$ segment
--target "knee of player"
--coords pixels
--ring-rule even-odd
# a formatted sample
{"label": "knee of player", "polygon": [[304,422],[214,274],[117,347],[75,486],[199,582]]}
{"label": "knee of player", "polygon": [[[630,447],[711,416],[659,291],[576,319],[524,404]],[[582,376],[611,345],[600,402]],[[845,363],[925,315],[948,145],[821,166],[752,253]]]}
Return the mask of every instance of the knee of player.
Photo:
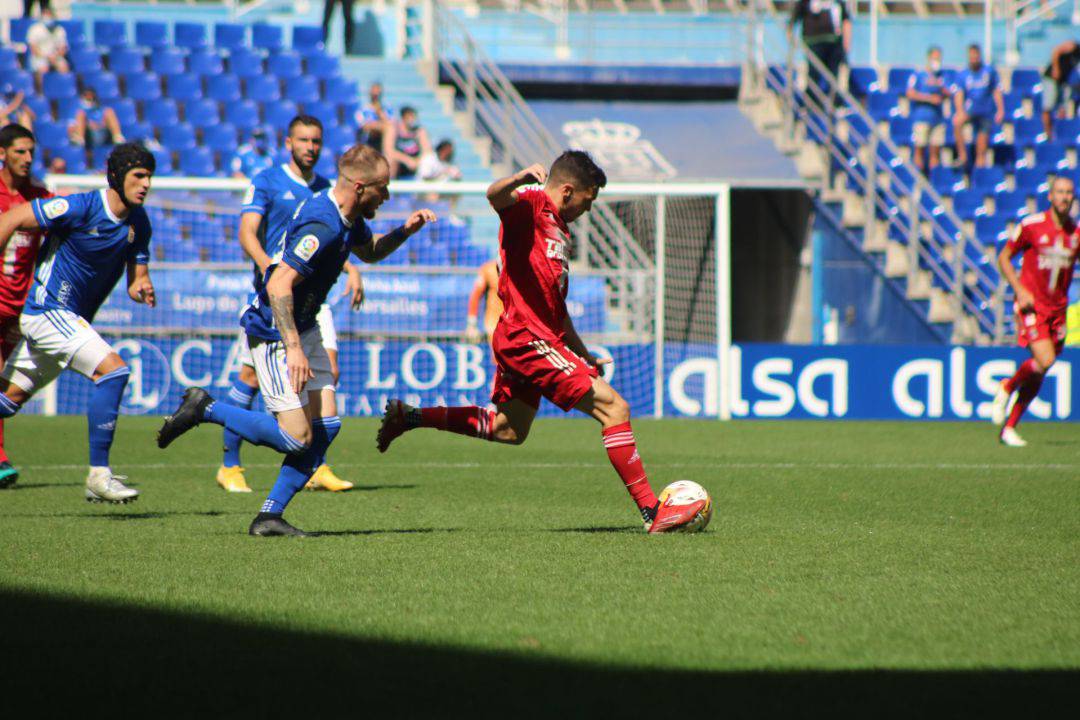
{"label": "knee of player", "polygon": [[335,386],[339,383],[340,371],[336,367],[332,369],[331,374],[333,383]]}
{"label": "knee of player", "polygon": [[492,437],[497,441],[502,443],[514,445],[522,445],[528,437],[529,427],[519,428],[514,428],[511,424],[506,416],[502,414],[498,414],[495,419],[492,433]]}
{"label": "knee of player", "polygon": [[630,421],[631,413],[630,407],[626,400],[616,393],[612,402],[607,410],[606,414],[612,424],[622,424]]}
{"label": "knee of player", "polygon": [[304,452],[310,448],[313,440],[313,434],[310,426],[305,428],[293,428],[291,432],[288,428],[281,427],[281,431],[289,436],[295,442],[296,448],[294,452],[299,453]]}

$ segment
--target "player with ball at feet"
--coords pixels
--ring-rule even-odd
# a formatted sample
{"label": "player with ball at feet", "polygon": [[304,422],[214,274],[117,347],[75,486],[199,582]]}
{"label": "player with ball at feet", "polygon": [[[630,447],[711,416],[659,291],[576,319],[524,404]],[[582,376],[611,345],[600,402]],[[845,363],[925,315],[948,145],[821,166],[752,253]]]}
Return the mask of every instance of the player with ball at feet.
{"label": "player with ball at feet", "polygon": [[335,382],[316,316],[338,278],[350,252],[369,264],[385,258],[429,222],[437,220],[434,213],[428,209],[415,210],[401,227],[375,238],[366,223],[388,197],[389,165],[383,156],[368,146],[353,146],[339,158],[336,184],[306,200],[297,208],[287,228],[280,251],[272,258],[257,298],[245,312],[242,321],[266,407],[274,416],[216,401],[202,388],[188,388],[180,406],[165,422],[157,438],[161,448],[204,421],[222,425],[252,444],[272,447],[286,456],[271,492],[249,528],[250,536],[306,535],[283,519],[285,507],[325,461],[326,452],[340,429],[335,396]]}
{"label": "player with ball at feet", "polygon": [[[491,341],[497,367],[492,399],[495,412],[477,406],[414,408],[397,399],[388,401],[377,438],[377,448],[383,453],[402,433],[425,426],[490,441],[516,445],[525,442],[543,396],[565,411],[576,409],[600,421],[606,454],[637,506],[650,534],[678,530],[700,522],[709,505],[705,499],[684,503],[660,503],[649,484],[631,429],[629,404],[601,377],[604,364],[611,361],[593,357],[575,330],[566,308],[570,250],[569,224],[588,212],[607,179],[604,173],[586,152],[566,151],[547,170],[538,164],[491,184],[486,197],[501,219],[499,296],[505,306]],[[524,188],[539,183],[543,188]]]}

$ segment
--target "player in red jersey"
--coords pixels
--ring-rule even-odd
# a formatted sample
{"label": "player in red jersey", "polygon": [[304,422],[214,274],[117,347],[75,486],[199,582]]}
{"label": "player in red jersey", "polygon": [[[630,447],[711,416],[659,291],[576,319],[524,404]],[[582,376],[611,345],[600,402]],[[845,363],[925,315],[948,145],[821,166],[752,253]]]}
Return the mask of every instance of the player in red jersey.
{"label": "player in red jersey", "polygon": [[[41,239],[41,232],[15,232],[4,253],[0,270],[0,366],[5,362],[20,338],[19,319],[33,275],[33,270]],[[0,130],[0,213],[37,198],[51,197],[52,193],[30,175],[35,148],[35,139],[30,131],[20,125],[10,124]],[[17,481],[18,473],[10,463],[4,447],[3,420],[0,420],[0,488],[8,487]]]}
{"label": "player in red jersey", "polygon": [[[501,218],[499,297],[505,306],[491,339],[497,369],[492,398],[495,412],[477,406],[414,408],[396,399],[388,401],[376,442],[381,453],[402,433],[422,426],[496,442],[518,445],[525,442],[543,396],[565,411],[576,408],[601,422],[603,442],[611,462],[633,498],[650,533],[672,531],[692,521],[704,507],[704,501],[688,506],[660,506],[643,468],[630,423],[630,406],[601,376],[602,365],[609,361],[593,357],[575,330],[566,308],[570,247],[569,224],[589,211],[607,177],[586,152],[566,151],[552,165],[549,173],[539,164],[491,184],[486,196]],[[545,185],[542,189],[520,189],[537,183]]]}
{"label": "player in red jersey", "polygon": [[[1032,356],[1022,364],[1013,376],[1002,382],[993,402],[992,419],[996,425],[1004,424],[999,437],[1004,445],[1021,448],[1027,444],[1014,429],[1032,400],[1036,397],[1045,376],[1064,347],[1069,289],[1080,248],[1080,232],[1071,215],[1075,192],[1073,180],[1058,176],[1051,182],[1049,197],[1051,208],[1023,219],[998,257],[1000,272],[1015,291],[1019,346],[1028,348]],[[1023,252],[1021,272],[1018,276],[1012,264],[1012,257]],[[1014,391],[1018,396],[1006,420],[1008,403]]]}

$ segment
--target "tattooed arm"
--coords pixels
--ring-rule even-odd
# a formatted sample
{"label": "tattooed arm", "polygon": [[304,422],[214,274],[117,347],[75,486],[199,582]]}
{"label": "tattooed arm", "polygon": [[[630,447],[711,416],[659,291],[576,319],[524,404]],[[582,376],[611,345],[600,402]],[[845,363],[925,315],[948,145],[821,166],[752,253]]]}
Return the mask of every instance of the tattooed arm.
{"label": "tattooed arm", "polygon": [[283,263],[275,266],[267,282],[266,288],[274,318],[275,326],[281,336],[285,348],[289,379],[292,389],[298,394],[302,392],[305,384],[313,375],[302,347],[299,333],[295,321],[293,287],[303,279],[301,275],[289,265]]}

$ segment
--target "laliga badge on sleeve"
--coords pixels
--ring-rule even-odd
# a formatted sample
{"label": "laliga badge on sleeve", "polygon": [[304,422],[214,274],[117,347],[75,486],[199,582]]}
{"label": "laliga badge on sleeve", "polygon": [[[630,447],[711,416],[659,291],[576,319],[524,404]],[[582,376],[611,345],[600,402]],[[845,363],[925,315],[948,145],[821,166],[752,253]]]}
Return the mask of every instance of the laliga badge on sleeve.
{"label": "laliga badge on sleeve", "polygon": [[296,247],[295,252],[296,256],[305,261],[309,261],[319,248],[319,239],[314,235],[306,235],[300,239]]}
{"label": "laliga badge on sleeve", "polygon": [[58,198],[45,203],[42,207],[44,214],[47,219],[55,219],[63,215],[69,209],[69,205],[68,201],[62,198]]}

